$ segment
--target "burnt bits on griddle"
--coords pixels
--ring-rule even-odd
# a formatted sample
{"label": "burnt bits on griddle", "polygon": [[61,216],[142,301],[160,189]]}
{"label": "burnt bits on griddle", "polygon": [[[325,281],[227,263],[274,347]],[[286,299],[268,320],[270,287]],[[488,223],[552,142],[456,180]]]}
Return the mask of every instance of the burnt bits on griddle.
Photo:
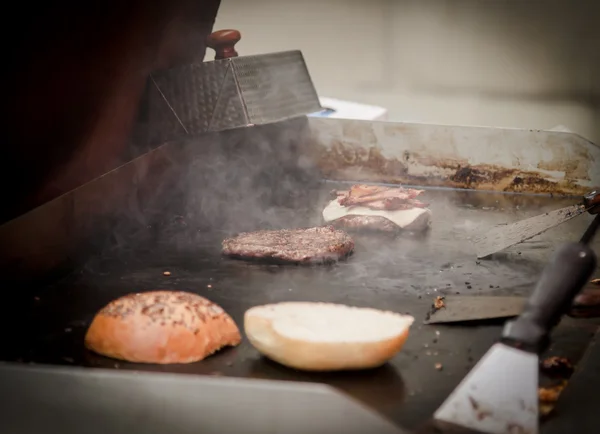
{"label": "burnt bits on griddle", "polygon": [[434,314],[439,310],[443,308],[445,308],[445,297],[443,296],[436,296],[436,297],[433,302],[430,310],[427,314],[425,320],[429,320],[433,314]]}
{"label": "burnt bits on griddle", "polygon": [[234,237],[223,240],[222,245],[222,254],[234,258],[248,260],[258,260],[273,263],[306,264],[318,264],[335,262],[351,254],[354,248],[354,242],[348,234],[331,226],[295,229],[266,230],[242,233]]}
{"label": "burnt bits on griddle", "polygon": [[564,389],[566,385],[566,380],[548,387],[540,387],[538,390],[538,395],[540,403],[552,404],[557,402],[561,393]]}
{"label": "burnt bits on griddle", "polygon": [[574,370],[574,368],[570,361],[563,357],[554,356],[544,359],[540,364],[540,368],[543,374],[551,378],[569,379]]}
{"label": "burnt bits on griddle", "polygon": [[547,385],[538,389],[539,405],[540,416],[545,419],[553,413],[554,407],[574,370],[572,363],[564,357],[552,356],[545,359],[540,362],[540,372],[552,380],[552,384]]}
{"label": "burnt bits on griddle", "polygon": [[433,305],[433,307],[436,311],[445,307],[445,297],[441,296],[437,296],[434,300]]}
{"label": "burnt bits on griddle", "polygon": [[560,382],[546,387],[538,387],[539,415],[542,420],[545,420],[553,414],[556,404],[562,392],[567,384],[567,380],[561,380]]}

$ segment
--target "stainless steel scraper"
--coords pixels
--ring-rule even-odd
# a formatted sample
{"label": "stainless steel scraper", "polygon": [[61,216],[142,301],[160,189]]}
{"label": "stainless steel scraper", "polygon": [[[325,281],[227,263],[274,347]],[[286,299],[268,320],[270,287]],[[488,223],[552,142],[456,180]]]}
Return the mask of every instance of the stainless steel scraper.
{"label": "stainless steel scraper", "polygon": [[582,214],[587,211],[593,214],[600,212],[600,192],[594,191],[585,196],[582,203],[550,212],[507,225],[494,227],[485,234],[476,238],[473,240],[478,258],[484,258],[509,247],[528,240]]}
{"label": "stainless steel scraper", "polygon": [[517,296],[466,296],[458,295],[444,297],[444,307],[436,310],[429,315],[423,324],[433,324],[472,321],[516,317],[522,312],[527,300],[525,297]]}

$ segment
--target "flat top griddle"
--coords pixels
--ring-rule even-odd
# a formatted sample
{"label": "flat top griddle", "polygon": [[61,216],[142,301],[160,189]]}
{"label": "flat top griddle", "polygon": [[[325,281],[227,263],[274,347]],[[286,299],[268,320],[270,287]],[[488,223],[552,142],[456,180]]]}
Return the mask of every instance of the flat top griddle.
{"label": "flat top griddle", "polygon": [[[348,260],[332,266],[284,266],[246,262],[220,257],[220,241],[232,231],[203,232],[194,224],[194,213],[166,212],[162,224],[148,228],[143,241],[129,240],[89,261],[84,268],[51,285],[37,288],[22,307],[27,337],[4,358],[14,361],[164,372],[301,381],[316,381],[330,384],[371,406],[403,427],[411,428],[426,420],[498,337],[501,324],[495,323],[473,326],[426,326],[422,324],[435,296],[455,293],[488,295],[527,294],[549,255],[558,243],[579,238],[586,226],[589,216],[577,218],[546,234],[487,260],[477,261],[466,240],[478,230],[497,224],[506,223],[571,204],[575,200],[537,196],[523,196],[449,190],[427,190],[422,199],[432,204],[433,220],[431,232],[421,237],[384,238],[377,236],[355,236],[356,251]],[[185,365],[147,365],[124,363],[92,354],[82,347],[85,330],[97,310],[110,301],[127,293],[158,289],[186,290],[200,294],[219,304],[229,312],[241,328],[244,311],[253,305],[291,300],[332,302],[386,309],[413,315],[416,319],[405,347],[388,365],[372,371],[325,374],[310,374],[293,371],[262,358],[245,340],[239,347],[223,351],[201,362]],[[245,223],[243,228],[298,227],[320,224],[320,212],[329,199],[329,190],[348,186],[327,182],[309,193],[313,209],[297,210],[282,206],[266,209],[263,215]],[[597,326],[597,321],[565,319],[556,330],[550,353],[569,357],[576,362],[580,358]],[[435,363],[442,363],[442,371],[436,370]]]}

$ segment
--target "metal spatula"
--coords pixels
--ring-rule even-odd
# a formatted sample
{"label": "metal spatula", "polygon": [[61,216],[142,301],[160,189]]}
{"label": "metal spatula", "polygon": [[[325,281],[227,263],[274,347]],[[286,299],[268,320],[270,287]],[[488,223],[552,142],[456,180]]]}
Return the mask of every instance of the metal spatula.
{"label": "metal spatula", "polygon": [[512,246],[528,240],[582,214],[587,211],[594,215],[600,211],[600,192],[594,191],[584,196],[582,203],[557,210],[533,217],[511,224],[503,226],[498,226],[490,230],[485,234],[473,240],[476,252],[478,258],[484,258]]}
{"label": "metal spatula", "polygon": [[[436,310],[429,315],[423,324],[438,324],[463,322],[489,320],[515,317],[522,313],[527,301],[527,297],[515,296],[474,296],[453,295],[444,297],[444,307]],[[600,289],[598,285],[590,284],[576,297],[573,304],[567,314],[572,317],[583,318],[600,317]]]}
{"label": "metal spatula", "polygon": [[463,427],[480,432],[496,434],[507,434],[517,432],[538,433],[538,383],[539,355],[548,345],[550,332],[570,305],[577,294],[585,286],[596,267],[596,254],[587,246],[600,225],[600,215],[597,215],[579,243],[565,244],[559,249],[544,270],[522,313],[517,319],[506,324],[500,342],[494,345],[452,393],[434,415],[435,420]]}
{"label": "metal spatula", "polygon": [[465,296],[458,295],[444,297],[444,306],[432,312],[424,322],[424,324],[434,324],[485,320],[503,318],[508,318],[518,316],[523,310],[527,300],[526,298],[518,296]]}

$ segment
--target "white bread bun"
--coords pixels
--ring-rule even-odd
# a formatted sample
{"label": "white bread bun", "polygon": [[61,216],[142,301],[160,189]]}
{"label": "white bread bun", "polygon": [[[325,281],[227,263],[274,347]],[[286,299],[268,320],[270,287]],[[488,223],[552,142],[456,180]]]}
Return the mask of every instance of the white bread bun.
{"label": "white bread bun", "polygon": [[329,371],[367,369],[381,366],[399,352],[408,336],[410,327],[414,321],[414,317],[368,308],[360,308],[337,304],[302,302],[285,302],[254,307],[246,311],[244,319],[245,332],[252,345],[265,356],[279,363],[292,368],[309,371]]}
{"label": "white bread bun", "polygon": [[333,199],[325,208],[322,213],[324,221],[329,223],[346,216],[377,216],[386,218],[395,224],[401,229],[411,231],[422,231],[428,228],[431,223],[431,211],[427,208],[419,208],[417,207],[405,210],[388,211],[386,210],[375,210],[365,207],[358,206],[346,207],[340,204],[337,199]]}
{"label": "white bread bun", "polygon": [[205,298],[192,293],[164,291],[155,291],[128,295],[111,302],[97,313],[87,331],[85,338],[85,347],[101,355],[131,362],[160,364],[189,363],[201,360],[226,346],[234,346],[240,344],[241,338],[238,327],[229,315],[219,306]]}

